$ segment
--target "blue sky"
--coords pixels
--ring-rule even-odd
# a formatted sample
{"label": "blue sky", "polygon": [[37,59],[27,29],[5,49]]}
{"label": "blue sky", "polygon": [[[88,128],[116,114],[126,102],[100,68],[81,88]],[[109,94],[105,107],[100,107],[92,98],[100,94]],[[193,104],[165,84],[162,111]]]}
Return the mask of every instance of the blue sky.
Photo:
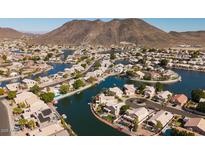
{"label": "blue sky", "polygon": [[[58,18],[26,18],[28,19],[22,18],[18,18],[14,19],[10,18],[9,19],[5,18],[0,18],[0,27],[8,27],[13,28],[20,31],[31,32],[45,32],[50,31],[60,26],[66,22],[70,21],[74,19]],[[205,18],[194,18],[196,19],[187,18],[146,18],[145,21],[165,31],[190,31],[201,30],[205,30]],[[107,21],[112,20],[110,19],[102,19],[100,20]],[[89,20],[96,20],[93,18],[86,18]]]}

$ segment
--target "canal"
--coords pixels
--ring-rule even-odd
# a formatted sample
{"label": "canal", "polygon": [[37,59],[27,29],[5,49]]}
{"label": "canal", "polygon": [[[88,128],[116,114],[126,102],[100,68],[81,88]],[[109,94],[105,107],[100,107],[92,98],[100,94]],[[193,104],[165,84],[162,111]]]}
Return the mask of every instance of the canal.
{"label": "canal", "polygon": [[[92,114],[89,107],[88,103],[90,103],[93,97],[97,95],[99,93],[104,89],[115,86],[122,88],[125,83],[130,83],[135,84],[136,87],[139,86],[139,83],[132,81],[128,80],[127,78],[115,77],[109,77],[104,81],[97,85],[84,91],[79,94],[76,94],[70,97],[68,97],[59,101],[57,105],[57,109],[60,114],[65,114],[67,117],[67,121],[70,125],[71,123],[72,128],[78,135],[83,136],[115,136],[124,135],[124,134],[108,126],[95,118]],[[165,89],[170,91],[174,93],[183,93],[190,97],[191,91],[192,89],[203,88],[205,89],[205,73],[201,72],[188,71],[184,70],[179,70],[175,69],[175,70],[178,74],[182,76],[182,81],[180,82],[165,86]]]}

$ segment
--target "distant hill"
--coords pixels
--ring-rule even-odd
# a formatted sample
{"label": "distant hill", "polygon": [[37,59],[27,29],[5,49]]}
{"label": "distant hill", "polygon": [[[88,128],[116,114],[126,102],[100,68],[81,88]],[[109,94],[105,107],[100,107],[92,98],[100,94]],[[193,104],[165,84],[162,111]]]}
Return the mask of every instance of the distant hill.
{"label": "distant hill", "polygon": [[20,32],[19,32],[13,29],[9,28],[0,28],[0,40],[5,39],[15,39],[20,38],[25,35],[27,34]]}
{"label": "distant hill", "polygon": [[121,43],[119,42],[126,42],[135,43],[136,45],[147,46],[167,46],[171,44],[173,39],[171,35],[151,25],[140,19],[114,19],[108,22],[104,22],[99,20],[92,21],[84,20],[76,20],[66,23],[60,27],[52,31],[40,36],[35,38],[32,42],[35,43],[45,44],[49,43],[54,44],[63,44],[80,45],[84,44],[99,45],[103,45],[107,46],[115,44],[116,45]]}
{"label": "distant hill", "polygon": [[171,31],[169,34],[173,37],[174,37],[176,44],[178,41],[178,45],[179,43],[183,44],[198,45],[205,46],[205,31],[193,31],[181,32],[177,32]]}

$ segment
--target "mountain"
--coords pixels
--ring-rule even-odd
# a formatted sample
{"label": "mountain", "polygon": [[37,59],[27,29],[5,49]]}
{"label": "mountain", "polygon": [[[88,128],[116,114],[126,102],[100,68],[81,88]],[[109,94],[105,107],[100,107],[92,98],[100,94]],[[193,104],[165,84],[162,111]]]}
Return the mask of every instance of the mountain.
{"label": "mountain", "polygon": [[198,45],[205,46],[205,31],[195,31],[179,32],[172,31],[168,33],[170,34],[170,35],[175,38],[176,43],[177,41],[181,43],[182,44]]}
{"label": "mountain", "polygon": [[85,44],[109,46],[114,44],[117,45],[121,42],[126,42],[135,43],[136,45],[147,46],[167,46],[173,43],[173,36],[151,25],[140,19],[135,19],[131,18],[129,19],[114,19],[108,22],[104,22],[99,20],[92,21],[86,20],[74,20],[66,23],[60,27],[52,31],[40,36],[33,39],[32,43],[36,43],[45,44],[49,43],[52,44],[59,44],[80,45]]}
{"label": "mountain", "polygon": [[17,31],[13,29],[9,28],[0,28],[0,40],[5,39],[14,39],[23,37],[25,34]]}

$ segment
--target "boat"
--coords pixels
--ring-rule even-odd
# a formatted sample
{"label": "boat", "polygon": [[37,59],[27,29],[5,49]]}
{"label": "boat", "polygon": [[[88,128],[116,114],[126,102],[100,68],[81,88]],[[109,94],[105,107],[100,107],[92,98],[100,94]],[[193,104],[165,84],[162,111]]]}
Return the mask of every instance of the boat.
{"label": "boat", "polygon": [[67,119],[67,116],[64,114],[61,116],[65,119]]}

